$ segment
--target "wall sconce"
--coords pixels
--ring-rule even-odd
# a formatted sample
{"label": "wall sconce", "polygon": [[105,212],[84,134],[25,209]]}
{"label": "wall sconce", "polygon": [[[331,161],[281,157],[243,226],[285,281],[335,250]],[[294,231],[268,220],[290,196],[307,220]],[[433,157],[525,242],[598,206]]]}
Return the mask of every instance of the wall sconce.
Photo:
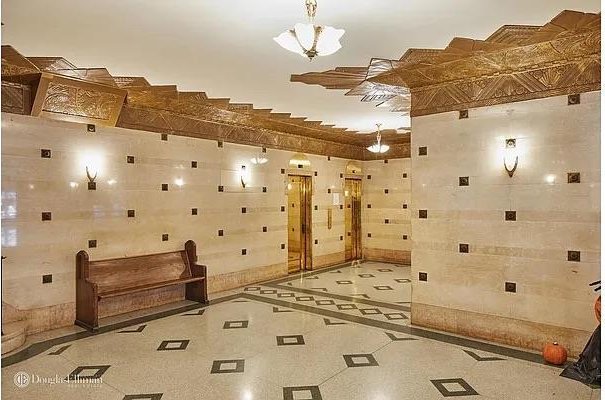
{"label": "wall sconce", "polygon": [[518,156],[518,152],[516,146],[516,139],[510,138],[505,140],[504,163],[504,167],[510,178],[512,178],[517,168],[519,159]]}
{"label": "wall sconce", "polygon": [[240,175],[240,179],[242,187],[245,188],[249,182],[249,175],[248,173],[245,165],[242,165],[241,168]]}
{"label": "wall sconce", "polygon": [[86,169],[86,174],[89,181],[88,184],[88,190],[96,190],[96,183],[95,181],[97,177],[98,173],[96,170],[94,176],[91,176],[88,165],[84,168]]}

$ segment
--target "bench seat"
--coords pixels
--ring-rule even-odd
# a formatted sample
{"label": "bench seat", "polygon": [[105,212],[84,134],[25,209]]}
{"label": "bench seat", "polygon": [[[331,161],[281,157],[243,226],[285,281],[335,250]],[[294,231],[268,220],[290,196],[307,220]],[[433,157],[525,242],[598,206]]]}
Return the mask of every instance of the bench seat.
{"label": "bench seat", "polygon": [[[207,304],[207,279],[206,266],[197,264],[196,247],[195,243],[190,240],[185,243],[185,250],[165,253],[101,260],[90,261],[87,253],[83,250],[76,254],[76,318],[75,323],[90,330],[98,330],[99,304],[121,296],[127,296],[157,289],[170,286],[185,285],[185,299]],[[128,307],[136,307],[137,302],[134,298]],[[125,302],[131,301],[126,297]]]}
{"label": "bench seat", "polygon": [[119,289],[103,288],[99,288],[98,293],[98,298],[100,299],[120,296],[139,292],[163,287],[176,285],[205,280],[205,277],[195,277],[189,278],[178,279],[167,281],[149,284],[133,287]]}

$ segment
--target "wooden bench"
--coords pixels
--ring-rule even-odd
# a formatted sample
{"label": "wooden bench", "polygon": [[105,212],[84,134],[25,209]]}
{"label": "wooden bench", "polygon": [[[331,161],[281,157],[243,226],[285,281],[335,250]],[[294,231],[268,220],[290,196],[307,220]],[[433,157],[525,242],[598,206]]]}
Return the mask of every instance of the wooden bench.
{"label": "wooden bench", "polygon": [[83,250],[78,252],[76,256],[76,324],[90,330],[98,330],[99,304],[102,300],[175,285],[185,285],[185,299],[204,303],[208,302],[207,295],[206,266],[196,264],[197,259],[195,242],[190,240],[185,243],[185,250],[174,252],[94,261],[90,261],[87,252]]}

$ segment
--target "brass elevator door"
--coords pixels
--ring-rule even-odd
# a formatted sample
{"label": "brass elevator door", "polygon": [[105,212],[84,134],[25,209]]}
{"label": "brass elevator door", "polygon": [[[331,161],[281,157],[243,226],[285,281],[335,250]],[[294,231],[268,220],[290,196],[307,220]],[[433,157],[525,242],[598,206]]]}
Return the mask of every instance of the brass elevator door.
{"label": "brass elevator door", "polygon": [[347,261],[359,259],[362,257],[361,250],[361,180],[355,179],[345,179],[345,240],[345,257]]}
{"label": "brass elevator door", "polygon": [[312,189],[311,177],[305,176],[301,176],[289,175],[287,188],[288,196],[288,273],[295,273],[301,271],[312,269],[311,241],[312,237],[311,204],[311,187]]}

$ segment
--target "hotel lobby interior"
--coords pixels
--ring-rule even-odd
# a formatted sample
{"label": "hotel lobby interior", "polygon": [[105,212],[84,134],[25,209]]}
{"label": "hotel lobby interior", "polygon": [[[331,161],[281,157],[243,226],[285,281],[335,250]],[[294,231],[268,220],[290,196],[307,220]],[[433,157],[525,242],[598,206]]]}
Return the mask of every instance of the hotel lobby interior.
{"label": "hotel lobby interior", "polygon": [[601,18],[599,0],[463,1],[413,0],[102,0],[94,3],[74,0],[3,0],[1,7],[1,148],[2,354],[1,395],[3,399],[228,400],[435,400],[451,398],[498,400],[600,400]]}

